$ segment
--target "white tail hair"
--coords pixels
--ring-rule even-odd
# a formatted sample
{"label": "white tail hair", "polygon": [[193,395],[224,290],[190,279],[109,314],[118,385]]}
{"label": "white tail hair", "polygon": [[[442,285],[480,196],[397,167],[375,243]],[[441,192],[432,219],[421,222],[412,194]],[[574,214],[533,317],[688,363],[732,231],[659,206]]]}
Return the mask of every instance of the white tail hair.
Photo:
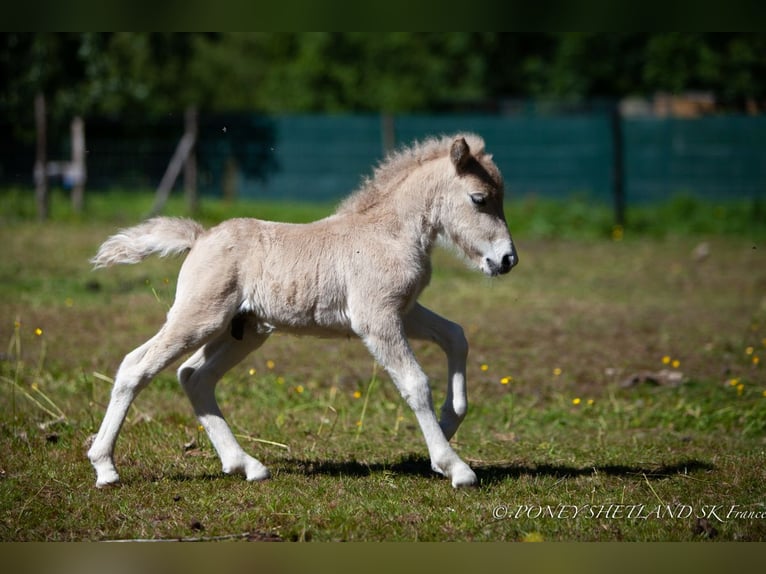
{"label": "white tail hair", "polygon": [[102,244],[97,253],[90,261],[97,268],[102,268],[117,264],[136,264],[150,255],[157,254],[161,257],[180,254],[191,249],[197,238],[204,232],[204,228],[198,223],[190,219],[167,217],[155,217],[133,227],[123,229],[109,238]]}

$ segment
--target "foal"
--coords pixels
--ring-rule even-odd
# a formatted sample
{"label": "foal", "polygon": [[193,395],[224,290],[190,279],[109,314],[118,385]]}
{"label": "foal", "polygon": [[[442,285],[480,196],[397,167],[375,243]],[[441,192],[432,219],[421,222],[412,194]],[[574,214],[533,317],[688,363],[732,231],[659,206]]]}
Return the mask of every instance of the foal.
{"label": "foal", "polygon": [[[221,460],[224,473],[242,473],[250,482],[269,478],[269,469],[242,449],[224,419],[215,398],[215,386],[223,374],[262,344],[274,330],[323,336],[358,336],[389,374],[406,402],[413,409],[425,438],[433,470],[449,477],[454,487],[476,484],[476,475],[448,444],[467,412],[465,371],[468,348],[462,329],[416,302],[431,277],[430,254],[438,237],[452,244],[489,277],[507,273],[519,261],[503,213],[503,180],[479,136],[465,134],[449,138],[431,139],[391,155],[332,216],[305,225],[232,218],[207,231],[191,220],[159,217],[120,232],[106,240],[92,261],[97,269],[119,263],[137,263],[151,254],[165,255],[189,252],[179,274],[175,301],[160,332],[126,356],[118,370],[105,417],[88,453],[100,488],[120,480],[113,461],[114,444],[134,397],[162,370],[186,353],[195,352],[178,370],[178,378]],[[436,341],[448,357],[447,397],[437,422],[427,378],[412,353],[408,338]]]}

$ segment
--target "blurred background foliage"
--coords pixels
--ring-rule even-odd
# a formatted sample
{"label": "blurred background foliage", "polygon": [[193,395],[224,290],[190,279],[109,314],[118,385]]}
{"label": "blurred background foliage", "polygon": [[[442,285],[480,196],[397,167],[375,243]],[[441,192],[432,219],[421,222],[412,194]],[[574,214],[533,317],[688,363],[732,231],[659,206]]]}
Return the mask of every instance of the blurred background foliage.
{"label": "blurred background foliage", "polygon": [[129,112],[156,113],[175,112],[190,103],[208,111],[254,111],[271,113],[378,112],[401,113],[447,111],[457,108],[493,108],[501,98],[552,98],[578,100],[650,95],[657,92],[707,91],[714,94],[719,110],[746,111],[749,102],[762,103],[766,97],[766,33],[542,33],[459,32],[447,33],[302,33],[294,32],[220,33],[87,33],[0,33],[0,106],[28,117],[30,102],[39,90],[51,95],[51,112],[67,118],[77,114]]}

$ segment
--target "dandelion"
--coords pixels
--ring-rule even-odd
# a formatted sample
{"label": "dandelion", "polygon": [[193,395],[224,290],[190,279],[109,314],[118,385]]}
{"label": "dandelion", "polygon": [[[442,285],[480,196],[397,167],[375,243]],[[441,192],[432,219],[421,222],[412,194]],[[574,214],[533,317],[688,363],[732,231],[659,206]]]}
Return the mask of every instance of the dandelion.
{"label": "dandelion", "polygon": [[512,377],[510,376],[506,376],[500,379],[500,383],[504,385],[508,385],[512,380]]}
{"label": "dandelion", "polygon": [[758,366],[760,361],[759,355],[758,357],[757,355],[752,357],[752,362],[754,366]]}
{"label": "dandelion", "polygon": [[200,432],[204,431],[204,427],[200,424],[199,426],[198,424],[197,430]]}
{"label": "dandelion", "polygon": [[766,390],[762,391],[762,395],[765,399],[766,397]]}
{"label": "dandelion", "polygon": [[750,356],[751,355],[752,355],[754,351],[754,347],[750,346],[748,346],[745,350],[746,355]]}
{"label": "dandelion", "polygon": [[486,364],[481,364],[480,367],[481,371],[484,372],[488,371],[489,370],[489,366]]}
{"label": "dandelion", "polygon": [[558,367],[557,367],[552,370],[554,376],[560,376],[562,373],[562,369]]}
{"label": "dandelion", "polygon": [[729,385],[735,387],[738,385],[739,385],[740,379],[738,378],[734,378],[728,381]]}
{"label": "dandelion", "polygon": [[248,370],[250,376],[254,376],[256,373],[256,369],[254,368],[250,368],[249,371]]}
{"label": "dandelion", "polygon": [[578,397],[577,397],[572,400],[572,404],[576,406],[580,404],[581,403],[581,399]]}
{"label": "dandelion", "polygon": [[280,376],[276,378],[276,383],[280,385],[284,385],[285,381],[284,377]]}
{"label": "dandelion", "polygon": [[594,399],[588,399],[587,401],[587,405],[589,406],[593,406],[595,402]]}
{"label": "dandelion", "polygon": [[357,399],[361,398],[362,394],[361,391],[357,390],[353,393],[353,397],[356,399]]}
{"label": "dandelion", "polygon": [[41,336],[43,333],[43,331],[40,327],[36,328],[34,332],[36,336]]}
{"label": "dandelion", "polygon": [[612,239],[615,241],[620,241],[623,239],[624,233],[624,229],[622,225],[614,225],[612,229]]}
{"label": "dandelion", "polygon": [[266,365],[269,370],[273,370],[275,367],[275,363],[274,361],[269,359],[269,360],[266,361]]}
{"label": "dandelion", "polygon": [[744,390],[744,384],[739,383],[741,384],[737,385],[737,395],[740,396],[743,394]]}
{"label": "dandelion", "polygon": [[764,347],[766,347],[766,338],[763,338],[761,342]]}
{"label": "dandelion", "polygon": [[521,540],[523,542],[533,543],[538,542],[543,542],[544,538],[542,534],[538,532],[531,532],[524,535]]}
{"label": "dandelion", "polygon": [[361,420],[357,420],[356,422],[356,426],[360,428],[361,428],[362,424],[363,424]]}
{"label": "dandelion", "polygon": [[302,385],[298,385],[294,389],[296,393],[301,394],[303,393],[305,389]]}
{"label": "dandelion", "polygon": [[671,357],[666,355],[662,357],[662,363],[666,365],[670,364],[671,360]]}
{"label": "dandelion", "polygon": [[680,366],[680,361],[676,359],[672,361],[672,366],[674,369],[678,369]]}

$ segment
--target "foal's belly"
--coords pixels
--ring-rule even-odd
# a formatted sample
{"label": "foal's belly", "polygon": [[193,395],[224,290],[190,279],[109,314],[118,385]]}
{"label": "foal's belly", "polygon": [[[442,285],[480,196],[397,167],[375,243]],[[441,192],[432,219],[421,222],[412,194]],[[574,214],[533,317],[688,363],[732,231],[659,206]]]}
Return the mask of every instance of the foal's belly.
{"label": "foal's belly", "polygon": [[346,303],[344,298],[323,298],[304,293],[288,285],[270,289],[268,293],[256,292],[242,303],[240,309],[249,315],[251,325],[256,327],[259,332],[269,333],[275,331],[323,337],[346,337],[354,334]]}

